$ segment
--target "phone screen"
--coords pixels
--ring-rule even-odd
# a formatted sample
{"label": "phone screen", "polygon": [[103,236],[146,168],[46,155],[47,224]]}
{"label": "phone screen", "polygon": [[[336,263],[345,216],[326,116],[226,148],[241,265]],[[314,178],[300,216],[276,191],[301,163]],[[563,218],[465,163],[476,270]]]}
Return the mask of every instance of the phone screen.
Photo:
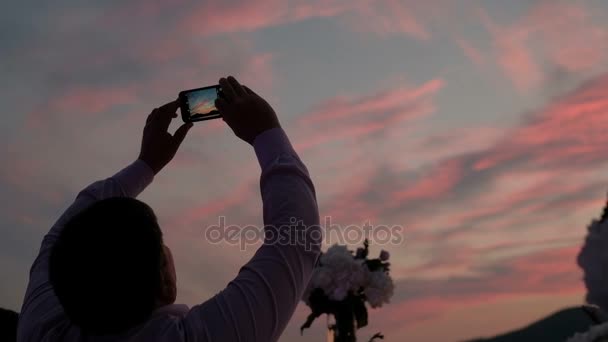
{"label": "phone screen", "polygon": [[197,117],[206,116],[212,114],[219,114],[219,112],[215,106],[215,101],[218,97],[219,87],[211,87],[209,88],[192,91],[185,94],[191,118],[196,119]]}

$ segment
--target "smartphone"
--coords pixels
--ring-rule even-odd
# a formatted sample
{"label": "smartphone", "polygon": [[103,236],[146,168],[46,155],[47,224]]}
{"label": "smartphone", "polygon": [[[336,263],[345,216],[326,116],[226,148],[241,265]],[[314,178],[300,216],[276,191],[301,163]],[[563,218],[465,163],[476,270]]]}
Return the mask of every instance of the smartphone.
{"label": "smartphone", "polygon": [[205,87],[181,91],[178,96],[179,100],[182,118],[184,122],[194,122],[220,118],[221,114],[215,106],[215,100],[219,97],[223,97],[223,94],[219,85],[214,85]]}

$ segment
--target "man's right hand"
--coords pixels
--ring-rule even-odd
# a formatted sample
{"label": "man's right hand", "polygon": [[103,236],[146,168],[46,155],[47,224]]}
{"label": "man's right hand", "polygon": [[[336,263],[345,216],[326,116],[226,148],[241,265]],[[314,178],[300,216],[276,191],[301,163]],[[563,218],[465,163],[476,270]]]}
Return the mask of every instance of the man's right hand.
{"label": "man's right hand", "polygon": [[272,107],[262,98],[247,87],[242,85],[233,77],[229,76],[228,78],[220,78],[219,83],[225,98],[218,98],[215,102],[216,107],[220,112],[224,121],[228,124],[235,134],[238,137],[252,145],[256,137],[263,132],[273,128],[280,127],[278,119]]}
{"label": "man's right hand", "polygon": [[153,171],[156,174],[173,159],[180,145],[185,138],[189,130],[194,125],[191,123],[183,123],[172,136],[167,130],[172,120],[177,117],[176,111],[179,106],[178,100],[176,100],[153,110],[147,119],[144,129],[140,154],[138,159],[144,161]]}

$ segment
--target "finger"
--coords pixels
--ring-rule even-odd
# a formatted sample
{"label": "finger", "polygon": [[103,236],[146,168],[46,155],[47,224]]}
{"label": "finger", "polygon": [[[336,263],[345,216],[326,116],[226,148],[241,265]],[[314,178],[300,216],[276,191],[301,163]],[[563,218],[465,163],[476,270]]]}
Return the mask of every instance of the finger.
{"label": "finger", "polygon": [[224,99],[220,98],[217,98],[215,102],[215,105],[216,107],[219,111],[221,115],[222,120],[227,123],[228,123],[227,119],[230,115],[227,110],[228,103]]}
{"label": "finger", "polygon": [[154,118],[156,115],[158,111],[158,108],[156,108],[152,110],[152,111],[147,117],[146,121],[146,125],[150,123]]}
{"label": "finger", "polygon": [[225,113],[226,108],[228,104],[225,100],[221,98],[217,98],[214,103],[216,108],[219,110],[222,115]]}
{"label": "finger", "polygon": [[177,99],[164,105],[158,108],[158,112],[153,119],[157,124],[159,128],[166,131],[168,128],[172,119],[177,117],[176,111],[179,105]]}
{"label": "finger", "polygon": [[231,84],[232,88],[237,96],[241,97],[247,94],[245,90],[241,85],[233,76],[229,76],[227,79],[230,84]]}
{"label": "finger", "polygon": [[179,102],[177,99],[175,100],[165,104],[158,108],[158,110],[162,113],[175,113],[179,106]]}
{"label": "finger", "polygon": [[184,140],[188,132],[193,125],[193,123],[189,122],[191,123],[186,123],[180,126],[176,131],[173,136],[176,147],[179,147]]}
{"label": "finger", "polygon": [[218,81],[222,89],[222,91],[227,101],[232,101],[234,100],[236,96],[235,92],[230,83],[226,78],[222,78]]}
{"label": "finger", "polygon": [[260,96],[248,87],[244,85],[243,84],[243,88],[247,91],[248,94],[253,95],[259,97],[260,97]]}

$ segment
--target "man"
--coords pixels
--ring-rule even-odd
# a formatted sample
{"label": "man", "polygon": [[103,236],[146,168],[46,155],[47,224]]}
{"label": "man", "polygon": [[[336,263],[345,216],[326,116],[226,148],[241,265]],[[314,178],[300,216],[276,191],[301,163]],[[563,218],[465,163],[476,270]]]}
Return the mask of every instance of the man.
{"label": "man", "polygon": [[39,255],[31,268],[30,280],[22,308],[17,341],[276,341],[289,321],[308,281],[320,250],[321,235],[314,188],[306,168],[293,149],[272,108],[266,101],[232,77],[219,79],[225,98],[216,100],[216,106],[227,123],[237,136],[253,146],[262,171],[260,180],[265,228],[267,234],[264,243],[224,290],[205,302],[190,309],[182,305],[175,305],[175,273],[170,250],[162,242],[162,234],[151,208],[134,198],[151,183],[155,174],[171,161],[192,124],[182,125],[173,136],[167,132],[171,120],[176,117],[177,103],[173,102],[154,110],[148,118],[144,130],[140,155],[136,161],[108,179],[96,182],[85,188],[44,238]]}

